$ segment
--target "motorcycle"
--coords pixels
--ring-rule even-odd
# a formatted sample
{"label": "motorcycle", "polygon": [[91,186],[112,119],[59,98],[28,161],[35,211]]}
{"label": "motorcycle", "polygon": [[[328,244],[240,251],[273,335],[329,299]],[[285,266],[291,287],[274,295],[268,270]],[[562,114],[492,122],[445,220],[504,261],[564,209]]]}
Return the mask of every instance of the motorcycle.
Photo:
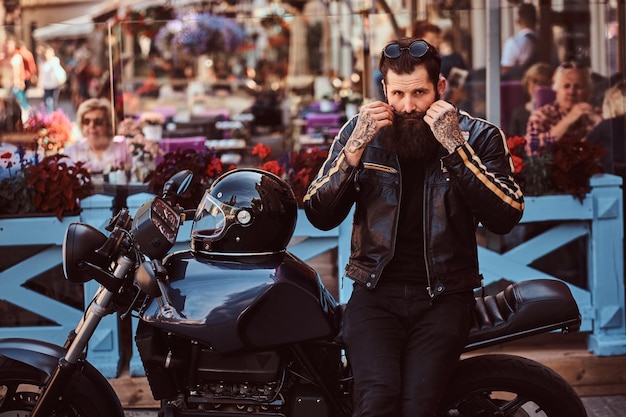
{"label": "motorcycle", "polygon": [[[108,314],[139,317],[135,340],[153,396],[160,404],[159,416],[281,416],[298,417],[351,416],[351,376],[349,360],[344,353],[340,330],[342,307],[323,285],[316,271],[285,249],[293,233],[298,206],[288,185],[274,175],[253,169],[237,169],[215,181],[195,211],[182,208],[175,202],[188,189],[193,176],[188,170],[176,174],[165,184],[163,193],[148,200],[132,217],[126,208],[119,211],[106,226],[108,236],[88,224],[70,223],[63,244],[63,268],[67,280],[79,284],[95,279],[100,285],[83,317],[61,347],[34,339],[0,339],[0,416],[123,417],[124,411],[111,385],[85,357],[86,347],[101,319]],[[460,360],[440,405],[439,416],[507,416],[582,417],[587,415],[580,399],[565,379],[544,365],[522,357],[503,354],[484,354]],[[477,293],[473,324],[465,352],[555,330],[578,331],[582,317],[568,287],[560,281],[537,279],[512,284],[494,296]],[[186,250],[172,252],[181,223],[193,217],[191,247]]]}

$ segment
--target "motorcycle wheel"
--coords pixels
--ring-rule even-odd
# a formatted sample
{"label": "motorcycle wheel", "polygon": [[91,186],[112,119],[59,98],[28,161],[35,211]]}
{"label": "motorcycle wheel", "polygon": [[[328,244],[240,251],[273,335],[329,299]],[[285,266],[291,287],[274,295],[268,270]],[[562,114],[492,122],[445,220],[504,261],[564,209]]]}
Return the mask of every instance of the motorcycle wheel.
{"label": "motorcycle wheel", "polygon": [[459,364],[441,403],[439,415],[450,417],[484,417],[495,416],[518,417],[587,417],[583,403],[570,385],[559,375],[549,368],[537,362],[525,358],[509,355],[482,355],[462,360]]}
{"label": "motorcycle wheel", "polygon": [[[42,372],[17,362],[6,359],[0,359],[0,417],[28,417],[41,393],[41,387],[46,377]],[[97,392],[93,386],[87,381],[83,380],[77,383],[71,401],[62,401],[59,408],[54,410],[53,417],[107,417],[102,411],[108,408],[98,403]]]}

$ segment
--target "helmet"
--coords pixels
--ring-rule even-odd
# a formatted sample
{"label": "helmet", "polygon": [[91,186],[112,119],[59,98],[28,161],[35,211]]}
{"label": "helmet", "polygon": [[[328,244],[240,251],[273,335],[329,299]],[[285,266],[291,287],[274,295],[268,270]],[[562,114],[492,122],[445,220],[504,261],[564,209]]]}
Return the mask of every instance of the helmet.
{"label": "helmet", "polygon": [[276,175],[259,169],[237,169],[220,176],[205,193],[197,209],[191,231],[191,248],[195,253],[213,255],[225,255],[268,254],[283,251],[291,239],[297,219],[297,202],[291,187]]}

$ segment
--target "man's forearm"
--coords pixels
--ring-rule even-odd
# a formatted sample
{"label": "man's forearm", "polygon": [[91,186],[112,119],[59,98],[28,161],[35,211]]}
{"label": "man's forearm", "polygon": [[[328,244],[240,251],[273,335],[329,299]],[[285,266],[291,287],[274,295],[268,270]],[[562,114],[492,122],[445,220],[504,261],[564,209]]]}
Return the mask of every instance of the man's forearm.
{"label": "man's forearm", "polygon": [[357,166],[366,147],[373,139],[376,133],[376,121],[368,114],[359,115],[359,119],[353,131],[344,148],[344,153],[349,164],[353,166]]}

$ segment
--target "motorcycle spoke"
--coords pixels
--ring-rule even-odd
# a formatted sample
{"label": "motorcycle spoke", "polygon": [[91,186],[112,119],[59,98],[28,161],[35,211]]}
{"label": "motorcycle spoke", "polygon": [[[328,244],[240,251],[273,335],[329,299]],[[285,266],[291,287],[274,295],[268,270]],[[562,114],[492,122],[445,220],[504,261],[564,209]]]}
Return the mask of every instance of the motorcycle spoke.
{"label": "motorcycle spoke", "polygon": [[514,416],[517,411],[528,402],[526,399],[522,398],[518,395],[516,398],[500,407],[501,409],[501,415],[505,417],[510,416]]}
{"label": "motorcycle spoke", "polygon": [[27,416],[30,412],[39,395],[38,386],[16,382],[14,383],[5,383],[0,386],[0,417],[16,417]]}
{"label": "motorcycle spoke", "polygon": [[509,401],[492,397],[492,393],[482,392],[476,392],[469,396],[465,402],[461,405],[460,409],[467,410],[480,410],[480,416],[507,417],[512,417],[516,415],[515,413],[525,404],[527,403],[527,400],[518,396]]}

